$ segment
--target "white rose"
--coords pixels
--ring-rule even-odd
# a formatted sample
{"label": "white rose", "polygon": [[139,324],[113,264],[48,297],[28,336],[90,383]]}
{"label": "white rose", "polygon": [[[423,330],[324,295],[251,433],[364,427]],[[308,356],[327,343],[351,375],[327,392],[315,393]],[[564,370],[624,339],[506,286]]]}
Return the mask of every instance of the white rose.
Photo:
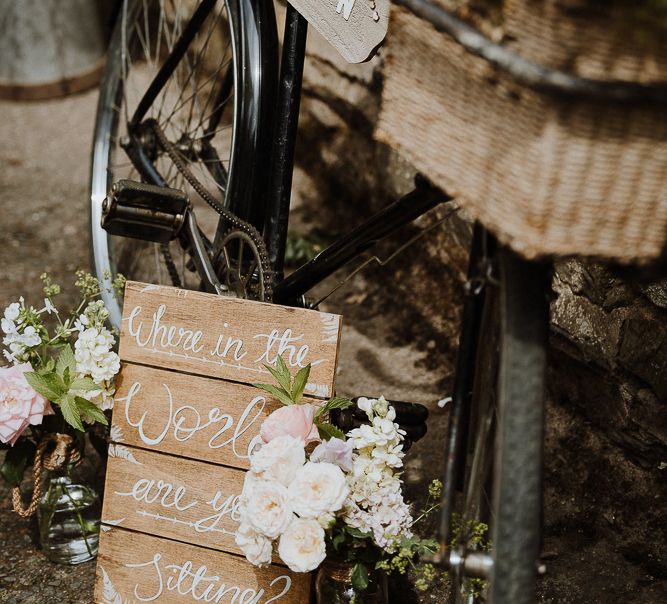
{"label": "white rose", "polygon": [[314,463],[309,461],[299,471],[296,477],[288,488],[290,501],[293,509],[298,515],[304,518],[317,518],[324,514],[339,511],[348,495],[348,488],[344,474],[338,466],[325,462]]}
{"label": "white rose", "polygon": [[251,456],[250,461],[252,470],[264,478],[275,480],[287,488],[305,462],[305,454],[304,443],[301,439],[290,436],[281,436],[273,439],[268,443],[264,445],[255,453]]}
{"label": "white rose", "polygon": [[325,532],[315,519],[304,519],[296,518],[280,538],[278,552],[281,559],[293,572],[309,572],[317,568],[326,557]]}
{"label": "white rose", "polygon": [[243,502],[242,522],[249,524],[252,529],[270,539],[275,539],[285,530],[293,518],[293,514],[289,503],[287,490],[283,485],[265,480],[246,482],[242,496]]}
{"label": "white rose", "polygon": [[235,536],[235,542],[242,550],[249,562],[257,566],[262,566],[270,564],[272,556],[272,544],[271,540],[253,530],[251,526],[247,524],[241,524],[237,530]]}

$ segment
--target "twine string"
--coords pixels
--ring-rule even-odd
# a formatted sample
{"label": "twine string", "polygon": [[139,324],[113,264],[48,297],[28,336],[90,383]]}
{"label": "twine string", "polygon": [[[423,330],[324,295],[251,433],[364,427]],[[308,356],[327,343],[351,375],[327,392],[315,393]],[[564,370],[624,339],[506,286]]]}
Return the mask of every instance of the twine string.
{"label": "twine string", "polygon": [[44,470],[53,471],[60,471],[69,464],[78,464],[81,460],[81,454],[74,440],[69,434],[53,433],[44,437],[38,445],[33,466],[33,491],[29,506],[24,507],[20,486],[12,488],[12,503],[13,509],[21,518],[28,518],[36,513],[42,493],[42,474]]}

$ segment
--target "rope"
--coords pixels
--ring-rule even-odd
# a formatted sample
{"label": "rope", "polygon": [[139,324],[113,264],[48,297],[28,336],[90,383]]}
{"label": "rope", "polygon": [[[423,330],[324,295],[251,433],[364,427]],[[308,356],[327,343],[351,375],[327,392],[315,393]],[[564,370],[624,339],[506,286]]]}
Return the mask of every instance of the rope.
{"label": "rope", "polygon": [[29,506],[24,508],[20,487],[16,486],[12,490],[12,503],[13,509],[21,518],[28,518],[36,513],[42,493],[41,479],[43,470],[54,471],[60,470],[68,464],[78,464],[81,460],[81,454],[72,437],[66,434],[54,433],[43,438],[38,445],[33,465],[33,491]]}

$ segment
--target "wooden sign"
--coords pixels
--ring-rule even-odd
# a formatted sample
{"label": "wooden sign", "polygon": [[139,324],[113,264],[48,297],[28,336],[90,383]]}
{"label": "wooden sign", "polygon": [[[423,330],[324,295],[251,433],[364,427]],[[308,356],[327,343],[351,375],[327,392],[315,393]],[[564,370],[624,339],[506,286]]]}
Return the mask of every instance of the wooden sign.
{"label": "wooden sign", "polygon": [[288,0],[328,42],[333,45],[349,63],[360,63],[370,59],[384,39],[387,33],[390,8],[390,0]]}
{"label": "wooden sign", "polygon": [[261,423],[280,403],[268,394],[253,387],[252,382],[274,382],[262,363],[274,365],[280,355],[293,372],[311,362],[310,402],[316,403],[333,393],[340,324],[340,316],[220,297],[187,290],[128,282],[126,290],[120,348],[122,368],[116,384],[94,604],[125,604],[147,602],[294,603],[308,602],[312,576],[290,572],[276,558],[271,566],[260,569],[247,562],[233,539],[239,522],[238,504],[250,451],[258,440]]}
{"label": "wooden sign", "polygon": [[211,296],[188,290],[129,282],[126,287],[119,356],[126,361],[187,372],[250,384],[270,380],[271,376],[263,365],[274,365],[280,355],[293,372],[311,363],[312,369],[305,393],[320,397],[331,397],[333,388],[339,332],[339,316],[330,314],[260,303],[219,296]]}

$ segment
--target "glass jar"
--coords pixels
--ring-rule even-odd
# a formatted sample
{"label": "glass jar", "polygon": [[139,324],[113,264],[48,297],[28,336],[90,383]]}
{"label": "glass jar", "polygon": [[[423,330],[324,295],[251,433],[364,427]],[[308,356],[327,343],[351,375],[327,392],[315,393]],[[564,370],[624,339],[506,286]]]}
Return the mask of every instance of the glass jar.
{"label": "glass jar", "polygon": [[41,545],[44,553],[49,560],[57,563],[73,565],[79,564],[95,558],[98,550],[100,523],[100,501],[96,492],[88,486],[72,483],[71,479],[65,476],[49,478],[46,491],[40,500],[37,512]]}
{"label": "glass jar", "polygon": [[356,593],[352,584],[352,578],[353,564],[334,561],[325,561],[318,569],[316,579],[316,600],[318,604],[340,604],[344,603],[365,604],[387,604],[388,600],[387,578],[385,573],[379,570],[369,569],[368,587],[364,592]]}

